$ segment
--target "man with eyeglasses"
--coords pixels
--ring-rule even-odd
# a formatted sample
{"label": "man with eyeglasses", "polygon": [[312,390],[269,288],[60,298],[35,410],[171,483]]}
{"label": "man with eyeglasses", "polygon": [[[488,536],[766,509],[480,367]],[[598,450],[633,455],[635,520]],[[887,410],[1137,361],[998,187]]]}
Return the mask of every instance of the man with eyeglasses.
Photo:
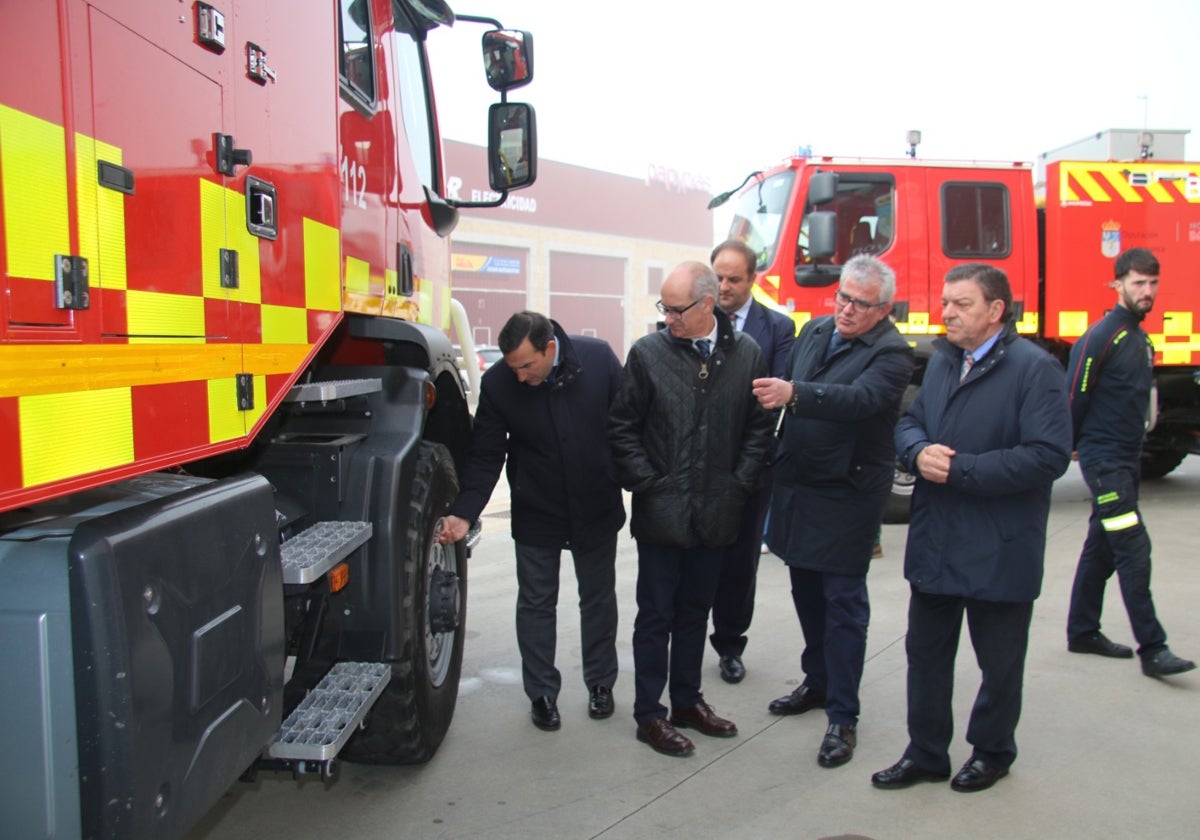
{"label": "man with eyeglasses", "polygon": [[[768,459],[772,441],[772,419],[753,397],[750,383],[768,372],[760,350],[753,338],[733,330],[727,317],[716,309],[719,282],[708,265],[686,261],[665,278],[657,307],[666,320],[666,327],[637,341],[630,350],[608,425],[619,482],[633,494],[631,530],[638,547],[637,613],[633,635],[636,738],[670,757],[691,755],[695,745],[675,727],[690,727],[708,736],[731,737],[737,734],[736,724],[716,715],[701,693],[701,671],[708,620],[726,547],[736,540],[744,505]],[[670,711],[661,703],[664,687],[669,690]]]}
{"label": "man with eyeglasses", "polygon": [[864,666],[869,610],[866,576],[891,485],[895,458],[893,431],[914,364],[912,351],[888,317],[895,292],[895,272],[878,258],[860,254],[842,266],[839,288],[834,294],[834,314],[809,320],[795,340],[788,377],[755,380],[754,393],[766,409],[784,408],[782,433],[773,467],[774,480],[767,546],[789,566],[792,600],[806,641],[800,660],[805,677],[798,689],[769,703],[769,712],[791,716],[824,707],[828,725],[817,755],[819,766],[832,768],[852,759],[860,710],[858,691]]}
{"label": "man with eyeglasses", "polygon": [[[757,573],[762,547],[764,527],[771,496],[771,475],[769,467],[761,474],[755,491],[745,506],[737,540],[726,550],[715,600],[712,609],[712,631],[709,640],[718,657],[718,668],[722,679],[729,683],[741,683],[746,673],[742,657],[748,641],[746,634],[753,618]],[[734,239],[723,242],[713,250],[710,261],[719,282],[719,308],[728,315],[735,331],[746,333],[759,344],[770,376],[785,377],[795,336],[795,324],[787,314],[771,309],[752,297],[758,254],[744,242]]]}
{"label": "man with eyeglasses", "polygon": [[619,671],[615,644],[618,620],[615,580],[616,543],[626,516],[620,489],[615,481],[607,435],[607,414],[622,375],[621,365],[609,345],[601,339],[567,335],[558,323],[537,312],[524,311],[513,314],[497,336],[504,359],[484,373],[460,492],[445,518],[438,542],[451,543],[462,539],[489,500],[506,460],[517,577],[516,634],[522,662],[523,687],[531,702],[532,724],[548,732],[562,726],[557,701],[562,679],[555,665],[556,621],[561,551],[571,551],[578,585],[583,676],[589,692],[588,715],[597,720],[613,713],[612,689]]}

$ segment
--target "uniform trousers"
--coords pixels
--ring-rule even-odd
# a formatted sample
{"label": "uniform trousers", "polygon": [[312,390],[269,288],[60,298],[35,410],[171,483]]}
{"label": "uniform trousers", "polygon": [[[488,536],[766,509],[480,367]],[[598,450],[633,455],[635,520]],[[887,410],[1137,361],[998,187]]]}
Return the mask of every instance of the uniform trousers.
{"label": "uniform trousers", "polygon": [[701,701],[701,669],[709,614],[719,578],[724,550],[717,548],[676,548],[638,542],[637,614],[634,625],[633,646],[635,669],[635,694],[634,717],[639,724],[667,715],[667,709],[661,702],[663,690],[667,687],[672,708],[688,708]]}
{"label": "uniform trousers", "polygon": [[[559,588],[561,550],[517,543],[516,548],[518,591],[516,613],[516,634],[521,657],[524,689],[531,701],[543,696],[557,699],[561,686],[561,674],[555,665],[556,645],[556,610]],[[616,534],[600,546],[586,551],[571,550],[579,592],[580,626],[584,680],[589,689],[598,685],[611,688],[616,680],[618,668],[615,644],[618,620],[618,613],[615,589],[615,559],[617,538]]]}
{"label": "uniform trousers", "polygon": [[953,735],[952,699],[955,664],[964,611],[982,679],[969,720],[966,738],[973,747],[972,759],[979,758],[994,766],[1007,769],[1017,757],[1015,733],[1021,710],[1024,667],[1033,602],[994,602],[956,596],[927,594],[911,587],[906,646],[908,663],[907,682],[908,726],[910,741],[904,755],[924,770],[949,774],[951,767],[948,749]]}
{"label": "uniform trousers", "polygon": [[1092,495],[1092,509],[1087,537],[1078,564],[1072,590],[1067,628],[1068,640],[1079,639],[1098,632],[1106,583],[1115,571],[1140,657],[1151,657],[1166,647],[1166,633],[1157,618],[1150,590],[1151,564],[1151,543],[1138,507],[1139,465],[1111,462],[1100,462],[1080,467]]}

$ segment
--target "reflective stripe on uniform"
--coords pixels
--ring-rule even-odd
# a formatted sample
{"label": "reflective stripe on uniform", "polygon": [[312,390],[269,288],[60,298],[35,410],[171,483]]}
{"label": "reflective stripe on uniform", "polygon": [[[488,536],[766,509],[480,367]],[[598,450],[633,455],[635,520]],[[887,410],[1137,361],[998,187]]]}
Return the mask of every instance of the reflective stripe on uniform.
{"label": "reflective stripe on uniform", "polygon": [[1108,504],[1119,500],[1119,494],[1115,491],[1111,491],[1097,497],[1096,502],[1101,505]]}
{"label": "reflective stripe on uniform", "polygon": [[1139,523],[1139,518],[1136,511],[1131,511],[1113,517],[1102,519],[1101,523],[1104,529],[1109,532],[1123,530],[1131,528],[1135,526]]}

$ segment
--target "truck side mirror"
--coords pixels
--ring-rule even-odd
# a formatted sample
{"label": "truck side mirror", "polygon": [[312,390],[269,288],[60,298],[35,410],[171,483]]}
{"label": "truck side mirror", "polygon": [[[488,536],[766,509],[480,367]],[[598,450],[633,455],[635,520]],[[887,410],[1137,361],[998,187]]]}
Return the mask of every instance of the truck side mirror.
{"label": "truck side mirror", "polygon": [[816,207],[828,203],[836,197],[839,180],[838,172],[821,171],[813,174],[809,182],[807,200],[809,207]]}
{"label": "truck side mirror", "polygon": [[805,218],[808,236],[807,255],[811,263],[807,266],[798,267],[796,273],[796,283],[802,287],[823,287],[831,285],[840,280],[841,266],[823,266],[814,264],[816,260],[835,256],[837,245],[837,214],[833,211],[815,211],[808,214]]}
{"label": "truck side mirror", "polygon": [[837,245],[838,225],[837,214],[832,211],[814,211],[808,215],[808,255],[811,260],[831,257],[836,253]]}
{"label": "truck side mirror", "polygon": [[526,103],[497,103],[490,106],[488,120],[488,146],[489,182],[492,190],[501,193],[526,187],[532,184],[536,178],[537,160],[535,115],[532,106]]}
{"label": "truck side mirror", "polygon": [[533,42],[531,33],[517,30],[494,30],[483,33],[482,46],[486,77],[489,85],[496,91],[508,91],[528,84],[533,79]]}

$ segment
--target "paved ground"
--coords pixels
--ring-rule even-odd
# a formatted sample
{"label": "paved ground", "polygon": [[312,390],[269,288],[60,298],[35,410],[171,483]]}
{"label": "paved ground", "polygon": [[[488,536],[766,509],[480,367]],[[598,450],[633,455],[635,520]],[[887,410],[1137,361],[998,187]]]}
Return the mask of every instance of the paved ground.
{"label": "paved ground", "polygon": [[[504,498],[496,498],[485,516],[486,537],[471,562],[467,648],[457,716],[435,760],[419,768],[376,768],[342,764],[341,777],[329,784],[264,773],[256,784],[235,786],[190,840],[279,837],[432,838],[819,838],[857,836],[872,838],[1192,838],[1200,836],[1200,671],[1165,682],[1144,677],[1135,663],[1066,653],[1063,627],[1070,583],[1089,514],[1085,489],[1074,467],[1055,488],[1044,592],[1036,606],[1026,675],[1025,712],[1017,735],[1021,752],[1010,776],[988,791],[964,796],[936,783],[901,791],[875,791],[868,777],[898,758],[906,743],[904,716],[906,585],[900,572],[905,526],[884,527],[884,558],[875,561],[869,580],[873,608],[857,755],[843,768],[823,770],[814,759],[826,723],[819,712],[784,719],[767,714],[766,703],[796,686],[801,637],[790,603],[786,573],[778,559],[764,555],[745,681],[734,687],[721,682],[710,650],[705,671],[706,699],[740,726],[740,737],[722,740],[695,735],[697,753],[686,760],[660,756],[634,739],[631,640],[637,556],[625,530],[618,555],[621,676],[614,690],[619,712],[606,722],[588,720],[581,675],[573,575],[564,567],[558,659],[564,674],[562,731],[546,734],[532,727],[520,681],[512,615],[515,585]],[[1171,477],[1145,486],[1143,510],[1154,541],[1154,590],[1158,610],[1177,654],[1200,658],[1200,564],[1194,532],[1200,509],[1200,458],[1192,457]],[[961,764],[970,754],[961,734],[979,677],[965,638],[958,659],[954,761]],[[1105,607],[1106,630],[1117,642],[1133,641],[1114,581]]]}

